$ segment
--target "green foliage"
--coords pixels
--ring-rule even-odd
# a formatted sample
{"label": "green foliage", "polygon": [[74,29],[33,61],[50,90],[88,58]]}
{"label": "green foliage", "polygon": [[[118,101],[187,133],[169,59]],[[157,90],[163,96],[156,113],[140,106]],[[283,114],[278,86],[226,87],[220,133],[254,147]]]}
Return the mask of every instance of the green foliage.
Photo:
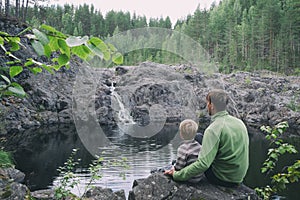
{"label": "green foliage", "polygon": [[13,167],[13,163],[12,158],[10,154],[11,153],[5,152],[7,151],[0,150],[0,168]]}
{"label": "green foliage", "polygon": [[[15,82],[11,82],[9,78],[4,75],[2,75],[0,74],[2,81],[0,81],[0,97],[3,96],[15,96],[24,97],[26,94],[22,86]],[[14,75],[13,72],[12,75]]]}
{"label": "green foliage", "polygon": [[248,85],[252,84],[251,83],[251,81],[250,77],[248,77],[245,79],[245,83]]}
{"label": "green foliage", "polygon": [[[96,156],[96,159],[92,161],[88,168],[88,172],[90,176],[90,178],[86,186],[84,191],[80,197],[76,197],[76,196],[72,194],[70,190],[75,187],[78,186],[79,182],[78,178],[74,172],[79,163],[80,159],[76,160],[75,159],[76,154],[78,150],[74,148],[70,156],[64,164],[64,166],[58,168],[59,173],[62,177],[58,185],[55,189],[55,199],[82,199],[88,190],[92,188],[94,183],[102,178],[102,174],[101,170],[104,168],[108,168],[117,167],[123,169],[129,169],[126,158],[121,158],[121,159],[105,161],[103,157]],[[125,175],[124,171],[121,171],[120,174],[125,180]]]}
{"label": "green foliage", "polygon": [[[21,85],[11,80],[24,71],[25,67],[35,74],[40,73],[44,70],[53,73],[63,67],[69,68],[70,60],[74,55],[87,62],[95,57],[98,57],[103,60],[117,64],[121,64],[123,61],[123,57],[113,45],[104,43],[100,38],[94,37],[89,38],[88,36],[81,37],[69,36],[48,25],[42,24],[39,29],[29,27],[16,36],[12,36],[9,34],[4,32],[0,32],[0,46],[5,53],[7,60],[12,60],[4,64],[4,66],[0,66],[0,96],[9,96],[13,95],[15,96],[24,97],[26,94]],[[25,37],[30,40],[33,48],[39,56],[45,56],[48,60],[44,63],[40,62],[29,57],[24,62],[13,54],[13,52],[20,50],[23,45],[20,41],[20,37]]]}
{"label": "green foliage", "polygon": [[268,185],[262,188],[255,188],[256,192],[264,199],[269,199],[273,195],[286,189],[286,185],[290,183],[298,182],[300,175],[300,160],[296,160],[294,164],[290,166],[286,167],[280,172],[274,172],[275,168],[280,156],[281,156],[287,153],[292,154],[298,153],[296,149],[293,145],[287,143],[283,143],[283,140],[279,138],[285,131],[288,127],[288,122],[281,122],[272,128],[269,126],[261,126],[261,130],[267,133],[266,139],[271,141],[270,142],[271,147],[268,151],[268,156],[266,160],[265,160],[261,169],[261,172],[270,175],[271,173],[274,174],[270,176],[271,181],[271,185],[272,186]]}
{"label": "green foliage", "polygon": [[55,188],[55,199],[65,199],[68,197],[72,196],[72,194],[70,191],[70,189],[76,187],[74,186],[78,185],[78,180],[75,179],[75,174],[72,172],[75,170],[75,166],[78,165],[79,160],[75,161],[74,158],[77,152],[77,149],[73,149],[73,150],[70,156],[64,164],[64,166],[58,168],[58,172],[61,174],[62,178],[60,181],[59,186]]}
{"label": "green foliage", "polygon": [[296,93],[296,94],[292,96],[292,98],[287,106],[287,107],[296,112],[299,112],[300,111],[300,107],[299,98],[300,94],[298,93]]}

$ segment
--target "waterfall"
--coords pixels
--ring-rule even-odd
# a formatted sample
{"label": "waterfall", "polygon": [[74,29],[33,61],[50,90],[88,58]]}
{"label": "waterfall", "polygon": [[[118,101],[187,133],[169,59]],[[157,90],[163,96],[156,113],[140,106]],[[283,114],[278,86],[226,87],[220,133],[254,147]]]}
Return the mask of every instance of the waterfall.
{"label": "waterfall", "polygon": [[125,108],[124,104],[123,104],[121,96],[115,91],[114,83],[112,82],[111,88],[110,88],[112,99],[112,104],[111,102],[112,108],[112,109],[118,112],[118,119],[117,121],[122,123],[125,124],[135,124],[135,123],[131,115],[130,114],[129,110]]}

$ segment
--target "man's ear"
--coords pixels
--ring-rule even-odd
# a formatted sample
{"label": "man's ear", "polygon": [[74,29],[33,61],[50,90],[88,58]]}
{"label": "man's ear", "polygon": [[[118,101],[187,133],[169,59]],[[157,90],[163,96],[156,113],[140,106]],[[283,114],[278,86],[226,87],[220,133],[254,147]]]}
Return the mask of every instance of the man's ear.
{"label": "man's ear", "polygon": [[208,105],[209,108],[211,109],[215,108],[214,107],[213,103],[209,102]]}

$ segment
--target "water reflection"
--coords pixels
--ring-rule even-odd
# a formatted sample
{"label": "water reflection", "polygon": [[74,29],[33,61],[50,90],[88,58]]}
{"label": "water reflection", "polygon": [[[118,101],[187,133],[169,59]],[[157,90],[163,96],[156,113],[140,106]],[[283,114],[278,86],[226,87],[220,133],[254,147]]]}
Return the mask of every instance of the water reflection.
{"label": "water reflection", "polygon": [[[66,161],[74,148],[79,149],[77,157],[82,159],[81,163],[76,172],[81,183],[78,190],[77,187],[73,192],[78,194],[82,191],[89,180],[90,176],[86,173],[86,169],[91,161],[94,157],[86,150],[77,134],[74,126],[58,126],[54,127],[41,128],[36,130],[30,130],[10,136],[11,138],[4,144],[6,149],[13,152],[16,163],[16,168],[22,170],[26,175],[26,184],[33,190],[47,188],[57,184],[59,177],[56,169]],[[150,173],[151,169],[164,166],[170,163],[170,161],[176,158],[176,150],[180,141],[177,134],[178,126],[167,126],[158,134],[148,139],[134,138],[129,135],[122,133],[117,129],[102,128],[113,145],[106,146],[101,148],[102,155],[106,160],[118,158],[126,157],[131,168],[126,171],[126,181],[119,177],[119,170],[115,169],[104,169],[102,178],[95,185],[112,188],[114,190],[124,189],[127,195],[132,186],[133,180],[147,177]],[[269,179],[260,174],[260,169],[266,155],[268,144],[263,138],[261,134],[252,134],[250,138],[250,165],[245,182],[248,186],[253,187],[262,186],[268,183]],[[289,199],[296,199],[297,192],[300,188],[300,183],[292,185],[284,195]],[[285,159],[279,164],[281,168],[285,165],[291,164],[293,160],[299,159],[299,154]],[[300,149],[299,138],[296,138],[293,143]]]}
{"label": "water reflection", "polygon": [[[249,167],[244,183],[248,186],[252,188],[263,187],[270,184],[270,178],[264,174],[261,173],[262,162],[263,163],[267,156],[268,149],[270,148],[269,141],[265,140],[263,135],[257,131],[250,135],[250,163]],[[294,200],[299,199],[299,195],[300,183],[295,183],[287,185],[287,189],[283,192],[278,195],[273,196],[272,199],[283,199]],[[285,166],[291,165],[297,160],[299,160],[300,153],[296,154],[290,155],[287,154],[279,158],[279,160],[273,172],[279,172],[286,168]],[[288,138],[286,139],[288,143],[293,144],[297,150],[300,150],[300,137],[291,137],[294,139]]]}

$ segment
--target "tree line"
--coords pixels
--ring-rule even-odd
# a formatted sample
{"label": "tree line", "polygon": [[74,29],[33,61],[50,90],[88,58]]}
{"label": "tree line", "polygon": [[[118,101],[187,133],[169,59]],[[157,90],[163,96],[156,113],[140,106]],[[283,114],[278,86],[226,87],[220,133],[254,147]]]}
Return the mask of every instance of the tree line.
{"label": "tree line", "polygon": [[[169,17],[163,18],[152,18],[148,19],[144,16],[138,16],[134,13],[111,10],[104,15],[92,5],[83,4],[77,7],[69,4],[62,6],[52,6],[48,7],[35,5],[27,7],[26,22],[34,26],[45,24],[52,26],[64,33],[77,36],[91,35],[105,39],[118,33],[133,29],[149,27],[155,27],[173,30],[187,35],[200,44],[206,50],[222,72],[231,72],[237,70],[246,70],[250,71],[266,69],[289,74],[300,74],[300,0],[223,0],[217,5],[213,3],[209,9],[200,9],[199,5],[194,13],[181,20],[179,19],[173,26]],[[176,64],[185,62],[181,57],[173,53],[163,50],[172,36],[168,36],[163,38],[161,43],[162,47],[158,49],[140,49],[124,54],[124,65],[133,65],[145,60],[163,63]],[[154,41],[158,39],[156,35],[149,35],[147,42]],[[138,43],[145,42],[139,38],[136,38],[137,47]],[[17,12],[16,9],[12,9],[11,13]],[[182,48],[179,46],[172,48]],[[175,50],[171,52],[179,52]]]}

